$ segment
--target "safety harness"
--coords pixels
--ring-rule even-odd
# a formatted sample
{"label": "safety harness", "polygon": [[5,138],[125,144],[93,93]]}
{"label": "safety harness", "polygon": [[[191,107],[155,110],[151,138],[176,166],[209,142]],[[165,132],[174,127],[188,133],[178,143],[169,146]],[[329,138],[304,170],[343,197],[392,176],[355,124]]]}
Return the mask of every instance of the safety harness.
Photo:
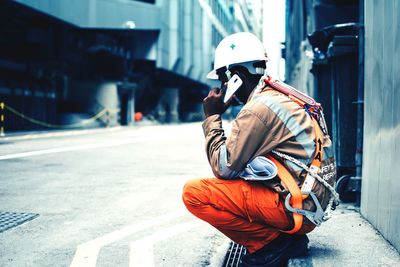
{"label": "safety harness", "polygon": [[[338,195],[334,188],[326,181],[319,176],[320,168],[322,161],[324,152],[322,147],[324,134],[328,134],[326,125],[323,114],[321,105],[313,99],[290,86],[278,80],[274,80],[268,76],[263,80],[263,88],[269,86],[278,91],[286,95],[305,110],[309,114],[312,121],[316,137],[315,142],[315,150],[313,159],[309,167],[302,162],[290,156],[273,150],[272,153],[282,159],[290,161],[302,168],[308,173],[300,189],[290,171],[281,162],[271,155],[267,157],[274,162],[278,170],[278,175],[286,188],[289,192],[285,200],[285,205],[288,211],[293,213],[294,226],[292,230],[282,232],[293,234],[301,229],[303,222],[303,216],[305,216],[314,224],[318,226],[331,217],[330,210],[334,210],[338,203]],[[315,193],[311,191],[315,182],[316,179],[325,186],[331,193],[331,198],[324,212]],[[303,209],[303,200],[310,196],[317,207],[314,213]]]}

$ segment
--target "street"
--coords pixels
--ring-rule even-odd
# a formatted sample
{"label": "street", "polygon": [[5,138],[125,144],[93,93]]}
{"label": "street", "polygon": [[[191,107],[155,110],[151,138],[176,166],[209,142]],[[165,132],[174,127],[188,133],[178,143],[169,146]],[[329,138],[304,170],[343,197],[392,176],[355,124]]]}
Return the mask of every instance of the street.
{"label": "street", "polygon": [[[241,265],[279,265],[311,267],[394,267],[400,267],[400,187],[399,176],[400,118],[399,91],[400,55],[400,0],[373,1],[361,0],[342,1],[322,0],[292,1],[237,0],[225,1],[100,0],[80,1],[48,0],[2,0],[0,7],[0,267],[99,267],[237,267]],[[214,172],[223,180],[204,180],[184,186],[189,179],[214,177],[207,158],[211,159]],[[225,136],[221,136],[218,121],[216,114],[221,115]],[[205,120],[207,147],[206,151],[201,120]],[[185,202],[196,216],[187,210],[181,199],[185,187]],[[318,225],[311,232],[303,231],[309,228],[308,222]],[[293,234],[306,236],[284,236],[290,226]],[[205,222],[218,226],[226,236]]]}
{"label": "street", "polygon": [[34,136],[30,138],[13,138],[1,140],[0,151],[1,186],[0,195],[0,211],[39,214],[36,218],[0,233],[0,266],[188,266],[208,266],[215,251],[225,240],[216,230],[191,215],[182,204],[181,191],[185,181],[191,178],[212,176],[204,151],[204,139],[200,123],[180,125],[132,127],[128,128],[114,128],[97,131],[68,132],[53,136],[54,134]]}

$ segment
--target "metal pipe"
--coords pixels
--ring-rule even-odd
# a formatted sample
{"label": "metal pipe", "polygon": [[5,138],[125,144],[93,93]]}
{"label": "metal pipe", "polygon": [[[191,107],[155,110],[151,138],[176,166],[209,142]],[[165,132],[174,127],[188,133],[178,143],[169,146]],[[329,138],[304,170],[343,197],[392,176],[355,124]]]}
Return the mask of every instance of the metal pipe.
{"label": "metal pipe", "polygon": [[[356,205],[359,206],[361,198],[361,190],[362,168],[363,144],[363,134],[364,112],[364,27],[360,27],[359,35],[358,70],[358,85],[357,108],[357,119],[356,142],[356,152],[355,157],[356,173],[355,177],[352,177],[353,191],[357,192],[356,199]],[[359,12],[360,16],[360,23],[362,24],[364,21],[364,1],[360,1],[360,8]]]}

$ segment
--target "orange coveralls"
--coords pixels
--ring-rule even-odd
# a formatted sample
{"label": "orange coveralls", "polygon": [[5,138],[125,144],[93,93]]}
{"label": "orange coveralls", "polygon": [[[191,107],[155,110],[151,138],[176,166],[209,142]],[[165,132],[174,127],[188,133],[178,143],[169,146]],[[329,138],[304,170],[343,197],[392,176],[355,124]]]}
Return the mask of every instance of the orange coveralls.
{"label": "orange coveralls", "polygon": [[[266,156],[272,150],[291,155],[307,164],[311,163],[315,147],[315,135],[312,121],[304,109],[284,95],[270,88],[266,88],[262,90],[255,89],[246,104],[233,122],[230,135],[226,139],[220,115],[212,115],[203,122],[203,129],[206,140],[206,151],[210,165],[216,178],[196,179],[188,181],[183,190],[183,201],[189,211],[199,218],[209,223],[238,244],[244,245],[251,253],[261,248],[279,236],[282,230],[289,230],[293,228],[293,221],[291,213],[287,212],[284,206],[284,198],[278,194],[284,190],[279,182],[267,185],[263,182],[245,181],[238,178],[240,173],[249,161],[258,156]],[[290,171],[299,177],[302,170],[289,162],[284,162]],[[327,137],[323,144],[325,155],[332,156],[330,150],[331,142]],[[314,229],[315,225],[305,223],[298,233],[306,233]],[[304,208],[313,206],[304,201]]]}

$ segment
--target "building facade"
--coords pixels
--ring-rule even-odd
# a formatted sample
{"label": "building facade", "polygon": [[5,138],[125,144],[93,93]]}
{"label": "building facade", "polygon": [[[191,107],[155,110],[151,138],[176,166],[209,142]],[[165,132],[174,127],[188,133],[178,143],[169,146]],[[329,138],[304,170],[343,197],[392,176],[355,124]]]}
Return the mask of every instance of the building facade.
{"label": "building facade", "polygon": [[[5,74],[0,77],[0,95],[7,108],[5,125],[6,131],[30,129],[57,128],[63,125],[79,126],[80,120],[92,121],[91,126],[125,124],[132,124],[134,112],[138,111],[162,121],[181,121],[201,119],[201,103],[211,84],[204,78],[213,65],[213,51],[222,38],[236,31],[252,31],[261,37],[262,9],[259,1],[207,0],[148,0],[144,1],[122,0],[97,0],[77,1],[47,0],[41,1],[19,0],[1,2],[2,22],[0,48],[0,67]],[[240,20],[235,16],[240,13]]]}

